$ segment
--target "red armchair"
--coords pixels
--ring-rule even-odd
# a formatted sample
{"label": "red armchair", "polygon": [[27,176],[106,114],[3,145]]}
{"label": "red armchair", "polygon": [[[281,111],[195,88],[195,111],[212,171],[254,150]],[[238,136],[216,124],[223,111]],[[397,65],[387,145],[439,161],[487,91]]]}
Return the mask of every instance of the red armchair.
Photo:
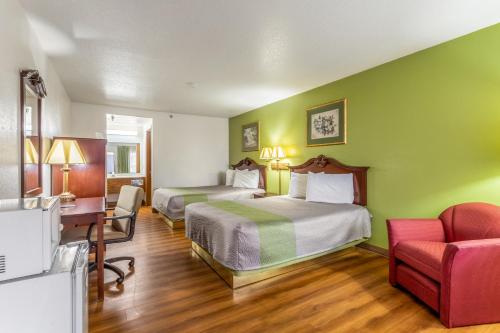
{"label": "red armchair", "polygon": [[449,207],[436,219],[387,219],[390,258],[389,269],[389,281],[394,286],[400,285],[419,298],[433,309],[439,313],[441,321],[446,327],[453,327],[496,322],[500,322],[500,206],[483,203],[468,203]]}

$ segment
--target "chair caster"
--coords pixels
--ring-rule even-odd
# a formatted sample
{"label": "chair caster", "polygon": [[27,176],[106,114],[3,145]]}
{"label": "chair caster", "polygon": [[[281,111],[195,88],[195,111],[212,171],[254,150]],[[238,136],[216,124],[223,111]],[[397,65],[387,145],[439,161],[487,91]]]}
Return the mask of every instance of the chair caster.
{"label": "chair caster", "polygon": [[116,279],[116,283],[118,284],[122,284],[124,282],[124,278],[120,277]]}
{"label": "chair caster", "polygon": [[135,264],[135,260],[130,260],[129,265],[130,268],[133,268]]}

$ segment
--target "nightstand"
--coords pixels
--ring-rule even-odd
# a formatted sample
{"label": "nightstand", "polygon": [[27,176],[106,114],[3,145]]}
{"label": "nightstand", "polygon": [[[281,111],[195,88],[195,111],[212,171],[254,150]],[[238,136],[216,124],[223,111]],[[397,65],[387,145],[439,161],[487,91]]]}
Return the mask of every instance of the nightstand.
{"label": "nightstand", "polygon": [[278,196],[278,194],[276,193],[265,192],[261,193],[254,193],[253,196],[254,194],[254,199],[264,198],[269,197]]}

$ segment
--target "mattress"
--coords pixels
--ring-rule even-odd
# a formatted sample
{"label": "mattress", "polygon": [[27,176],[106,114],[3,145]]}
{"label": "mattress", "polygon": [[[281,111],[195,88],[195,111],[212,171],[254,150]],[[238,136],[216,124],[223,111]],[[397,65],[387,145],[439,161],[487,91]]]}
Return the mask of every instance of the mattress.
{"label": "mattress", "polygon": [[184,215],[185,207],[189,204],[199,202],[204,202],[214,200],[227,200],[248,199],[252,199],[254,193],[266,192],[262,189],[258,189],[236,188],[231,186],[219,185],[217,186],[191,187],[177,188],[161,188],[154,191],[152,202],[152,207],[161,212],[171,219],[174,220],[180,220],[184,219]]}
{"label": "mattress", "polygon": [[234,271],[247,271],[270,267],[290,261],[328,251],[357,240],[371,237],[371,215],[365,207],[352,204],[335,204],[308,202],[302,199],[296,199],[285,196],[278,196],[252,200],[219,201],[190,204],[185,210],[185,232],[187,237],[205,249],[221,264]]}

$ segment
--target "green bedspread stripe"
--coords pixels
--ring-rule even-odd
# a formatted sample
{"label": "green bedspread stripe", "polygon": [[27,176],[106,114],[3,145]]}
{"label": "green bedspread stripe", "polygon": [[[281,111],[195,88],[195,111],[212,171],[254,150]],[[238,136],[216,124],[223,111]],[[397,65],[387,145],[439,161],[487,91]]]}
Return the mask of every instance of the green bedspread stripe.
{"label": "green bedspread stripe", "polygon": [[183,195],[184,201],[184,206],[186,206],[192,203],[201,202],[207,202],[208,200],[207,194],[185,194]]}
{"label": "green bedspread stripe", "polygon": [[255,223],[258,229],[260,244],[260,261],[261,265],[266,265],[276,263],[296,257],[296,245],[295,228],[293,222],[287,217],[279,215],[260,209],[252,207],[233,201],[212,201],[207,204],[230,213],[246,218]]}
{"label": "green bedspread stripe", "polygon": [[176,196],[177,195],[182,196],[182,197],[184,201],[184,206],[186,206],[189,204],[199,202],[207,202],[208,200],[208,194],[199,192],[194,189],[184,188],[171,188],[172,192],[173,190]]}

